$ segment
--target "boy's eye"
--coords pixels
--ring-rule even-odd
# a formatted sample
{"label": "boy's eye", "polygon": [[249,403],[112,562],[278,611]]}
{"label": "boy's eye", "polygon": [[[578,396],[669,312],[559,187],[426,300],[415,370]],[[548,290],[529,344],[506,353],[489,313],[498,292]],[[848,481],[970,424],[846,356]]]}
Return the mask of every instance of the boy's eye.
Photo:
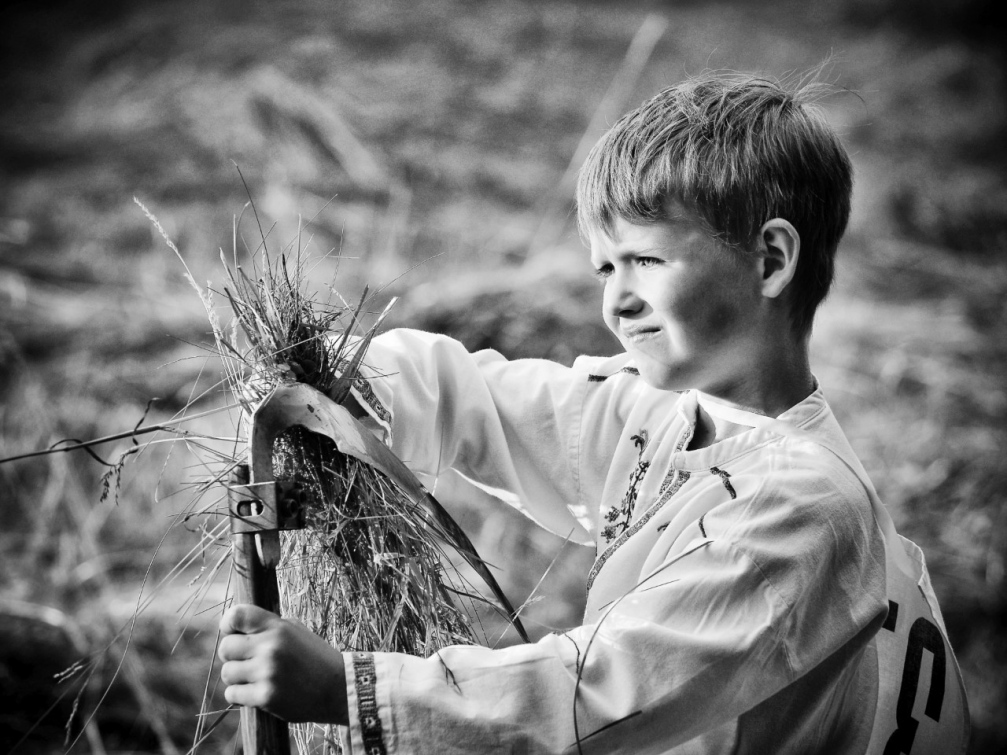
{"label": "boy's eye", "polygon": [[607,263],[599,267],[594,270],[593,275],[597,278],[602,281],[607,278],[612,274],[613,270],[613,265]]}
{"label": "boy's eye", "polygon": [[646,268],[655,266],[661,263],[661,260],[653,257],[642,256],[637,258],[636,257],[637,264],[641,266]]}

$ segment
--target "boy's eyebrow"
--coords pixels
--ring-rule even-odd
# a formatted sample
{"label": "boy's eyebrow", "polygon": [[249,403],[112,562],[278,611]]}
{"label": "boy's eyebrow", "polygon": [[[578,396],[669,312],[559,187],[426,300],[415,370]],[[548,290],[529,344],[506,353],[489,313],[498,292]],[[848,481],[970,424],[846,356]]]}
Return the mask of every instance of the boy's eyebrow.
{"label": "boy's eyebrow", "polygon": [[631,245],[626,246],[620,245],[613,248],[613,253],[619,257],[636,256],[653,256],[667,251],[661,247],[646,246],[638,247]]}

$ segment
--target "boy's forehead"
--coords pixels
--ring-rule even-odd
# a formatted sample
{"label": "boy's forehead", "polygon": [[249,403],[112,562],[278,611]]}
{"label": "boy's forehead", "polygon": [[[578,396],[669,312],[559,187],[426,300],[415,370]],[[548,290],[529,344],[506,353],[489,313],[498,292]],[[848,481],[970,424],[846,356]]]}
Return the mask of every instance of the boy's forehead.
{"label": "boy's forehead", "polygon": [[648,235],[655,230],[664,230],[674,232],[694,231],[703,227],[697,215],[675,200],[667,204],[661,219],[650,222],[644,222],[616,216],[607,227],[599,223],[589,223],[586,228],[586,235],[592,249],[599,245],[607,247],[616,246],[631,241],[633,237],[644,233]]}

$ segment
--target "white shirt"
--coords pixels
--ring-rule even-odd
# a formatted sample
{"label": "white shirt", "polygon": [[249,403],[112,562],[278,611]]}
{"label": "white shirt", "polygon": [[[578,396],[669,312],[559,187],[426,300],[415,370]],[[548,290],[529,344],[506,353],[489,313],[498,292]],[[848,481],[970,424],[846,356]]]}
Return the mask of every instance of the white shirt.
{"label": "white shirt", "polygon": [[687,451],[699,402],[716,411],[716,402],[694,391],[681,394],[650,388],[624,357],[579,359],[571,369],[542,360],[508,361],[491,350],[470,354],[453,339],[400,329],[374,340],[366,358],[369,381],[358,385],[357,398],[369,409],[371,426],[420,477],[429,481],[448,468],[498,492],[553,532],[597,545],[583,626],[530,644],[494,650],[465,646],[447,648],[427,659],[389,653],[345,653],[350,716],[348,739],[354,753],[746,753],[865,753],[875,719],[879,668],[874,636],[887,615],[885,545],[864,486],[852,470],[820,443],[849,448],[820,390],[777,418],[804,433],[795,437],[758,427],[695,451]]}

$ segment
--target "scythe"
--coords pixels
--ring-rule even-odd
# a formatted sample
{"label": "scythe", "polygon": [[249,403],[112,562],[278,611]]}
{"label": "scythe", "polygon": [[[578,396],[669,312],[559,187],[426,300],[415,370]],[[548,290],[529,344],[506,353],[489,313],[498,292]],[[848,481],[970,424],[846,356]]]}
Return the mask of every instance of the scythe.
{"label": "scythe", "polygon": [[[370,465],[394,482],[413,503],[424,508],[429,514],[429,526],[438,537],[456,550],[483,579],[523,640],[530,640],[511,604],[464,532],[400,459],[374,436],[345,409],[314,388],[301,383],[280,384],[267,395],[252,413],[247,448],[247,464],[237,466],[228,487],[228,496],[237,599],[280,614],[280,603],[276,572],[280,558],[280,531],[304,528],[304,496],[296,481],[280,482],[273,477],[273,441],[295,426],[332,439],[339,452]],[[246,755],[290,755],[287,723],[258,708],[241,708],[241,731]]]}

